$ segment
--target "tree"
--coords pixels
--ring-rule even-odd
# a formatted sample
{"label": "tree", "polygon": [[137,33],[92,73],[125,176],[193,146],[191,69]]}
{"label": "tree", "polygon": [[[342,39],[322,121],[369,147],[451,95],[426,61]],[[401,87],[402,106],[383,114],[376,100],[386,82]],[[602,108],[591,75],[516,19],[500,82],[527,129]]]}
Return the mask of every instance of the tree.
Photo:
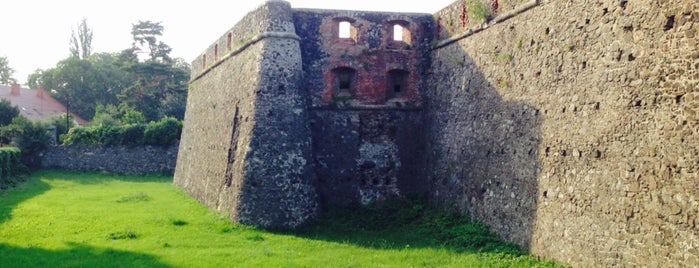
{"label": "tree", "polygon": [[17,106],[13,106],[9,100],[4,99],[0,99],[0,126],[4,126],[9,125],[12,121],[13,118],[19,115],[19,110]]}
{"label": "tree", "polygon": [[9,66],[9,62],[6,57],[0,57],[0,84],[8,85],[16,83],[16,79],[12,77],[15,71],[15,70],[10,67]]}
{"label": "tree", "polygon": [[[123,51],[120,56],[127,71],[132,74],[133,82],[130,86],[126,87],[119,98],[124,103],[142,114],[149,121],[156,121],[165,116],[172,116],[182,120],[186,103],[187,85],[190,73],[190,66],[183,59],[173,59],[168,55],[171,51],[170,47],[157,39],[162,35],[164,28],[160,23],[154,23],[150,21],[140,21],[132,26],[132,34],[134,42],[132,48]],[[138,55],[148,52],[149,58],[144,61],[138,61]]]}
{"label": "tree", "polygon": [[78,30],[77,37],[75,30],[72,30],[70,42],[70,50],[71,56],[81,59],[86,59],[91,55],[92,47],[91,43],[93,36],[93,31],[87,26],[86,19],[83,18],[78,26]]}
{"label": "tree", "polygon": [[133,24],[131,33],[134,41],[132,46],[136,54],[142,54],[146,53],[151,58],[148,60],[154,61],[167,62],[171,61],[169,54],[172,49],[167,45],[161,41],[158,41],[158,37],[162,36],[164,29],[160,22],[144,21],[140,21],[136,24]]}
{"label": "tree", "polygon": [[49,136],[47,125],[41,122],[33,122],[22,116],[18,116],[13,119],[11,124],[3,128],[3,136],[9,137],[12,141],[12,145],[19,148],[21,151],[22,162],[29,167],[37,167],[40,163],[40,158],[39,153],[49,146],[53,137]]}

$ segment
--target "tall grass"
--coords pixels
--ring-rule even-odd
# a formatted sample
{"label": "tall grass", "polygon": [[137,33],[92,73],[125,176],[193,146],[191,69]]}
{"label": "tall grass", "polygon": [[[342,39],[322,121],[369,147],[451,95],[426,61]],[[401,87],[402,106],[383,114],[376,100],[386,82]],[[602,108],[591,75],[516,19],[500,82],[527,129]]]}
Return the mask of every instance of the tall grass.
{"label": "tall grass", "polygon": [[266,230],[230,223],[225,216],[210,211],[172,185],[170,177],[135,177],[49,171],[41,171],[33,174],[29,181],[13,189],[0,192],[0,267],[510,267],[555,266],[549,262],[539,262],[513,245],[501,242],[482,225],[459,216],[434,209],[410,199],[395,200],[366,208],[356,207],[334,208],[317,221],[296,230]]}

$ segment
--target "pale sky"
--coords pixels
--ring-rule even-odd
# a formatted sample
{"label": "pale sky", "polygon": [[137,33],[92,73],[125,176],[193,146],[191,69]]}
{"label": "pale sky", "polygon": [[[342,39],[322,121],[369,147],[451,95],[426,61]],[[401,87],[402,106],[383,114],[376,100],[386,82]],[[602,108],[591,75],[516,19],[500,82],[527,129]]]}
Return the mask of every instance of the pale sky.
{"label": "pale sky", "polygon": [[[81,19],[86,18],[88,26],[93,30],[93,53],[104,52],[117,52],[130,47],[132,40],[130,32],[133,23],[148,20],[162,23],[165,30],[161,40],[173,48],[171,56],[184,58],[189,63],[248,12],[262,4],[265,0],[237,1],[190,0],[177,1],[145,0],[96,1],[94,0],[7,0],[0,4],[0,56],[7,57],[11,68],[15,70],[14,77],[21,83],[26,83],[27,76],[37,68],[46,69],[54,67],[57,62],[68,57],[71,30],[76,28]],[[407,1],[387,0],[290,0],[292,7],[300,8],[342,9],[434,13],[456,0]]]}

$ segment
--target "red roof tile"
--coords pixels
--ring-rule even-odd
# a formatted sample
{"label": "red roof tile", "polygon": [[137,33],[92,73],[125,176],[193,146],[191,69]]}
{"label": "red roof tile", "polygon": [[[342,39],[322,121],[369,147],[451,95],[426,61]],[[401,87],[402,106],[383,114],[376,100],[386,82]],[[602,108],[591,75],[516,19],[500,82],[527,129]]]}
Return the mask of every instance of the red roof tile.
{"label": "red roof tile", "polygon": [[[19,87],[14,93],[11,86],[0,85],[0,99],[6,99],[19,108],[20,114],[31,120],[38,120],[48,122],[53,117],[57,115],[64,115],[66,111],[66,107],[61,103],[55,99],[48,93],[41,90],[36,90]],[[80,125],[84,125],[88,122],[76,114],[72,113],[76,122]]]}

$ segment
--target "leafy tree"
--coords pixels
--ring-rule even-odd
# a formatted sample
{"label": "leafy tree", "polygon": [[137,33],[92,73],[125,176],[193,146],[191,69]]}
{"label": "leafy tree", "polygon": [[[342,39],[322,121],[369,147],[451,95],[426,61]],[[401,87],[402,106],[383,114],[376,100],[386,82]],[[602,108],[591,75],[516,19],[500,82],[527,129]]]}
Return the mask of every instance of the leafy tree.
{"label": "leafy tree", "polygon": [[124,112],[124,114],[121,119],[122,123],[126,125],[141,124],[145,123],[147,121],[146,120],[142,113],[132,109],[129,109]]}
{"label": "leafy tree", "polygon": [[[142,113],[147,121],[155,121],[165,116],[172,116],[179,119],[183,119],[186,103],[187,85],[190,73],[190,66],[183,59],[172,59],[169,55],[171,48],[158,39],[162,34],[164,27],[159,23],[148,21],[140,21],[132,26],[132,35],[134,42],[132,48],[123,51],[120,56],[127,71],[133,75],[133,83],[124,89],[119,99],[127,105]],[[148,53],[149,58],[144,61],[138,61],[138,54]]]}
{"label": "leafy tree", "polygon": [[92,49],[92,45],[93,31],[87,25],[86,19],[83,18],[78,26],[78,30],[77,37],[75,30],[72,30],[70,42],[70,50],[71,56],[81,59],[86,59],[91,55]]}
{"label": "leafy tree", "polygon": [[140,21],[136,24],[133,24],[131,33],[134,41],[132,45],[136,54],[142,54],[146,53],[150,58],[150,60],[155,61],[167,62],[171,61],[169,54],[172,49],[167,45],[161,41],[158,41],[158,37],[162,36],[164,29],[160,22],[144,21]]}
{"label": "leafy tree", "polygon": [[11,124],[3,128],[3,135],[9,137],[12,141],[12,145],[19,148],[21,151],[22,162],[29,167],[34,167],[39,166],[40,162],[39,153],[48,147],[51,142],[52,137],[49,135],[47,125],[38,121],[33,122],[22,116],[18,116],[13,119]]}
{"label": "leafy tree", "polygon": [[[103,53],[91,54],[90,47],[92,32],[83,20],[79,27],[77,34],[73,33],[71,44],[72,56],[59,62],[56,67],[44,70],[38,69],[28,77],[28,85],[33,88],[41,87],[50,91],[53,96],[65,104],[72,111],[89,120],[96,116],[97,107],[102,106],[106,107],[111,105],[120,109],[111,114],[111,119],[106,119],[103,114],[97,121],[109,120],[117,124],[128,109],[141,113],[146,121],[155,121],[165,116],[171,116],[179,119],[183,119],[186,101],[187,87],[191,67],[182,59],[169,57],[172,48],[157,39],[162,35],[164,28],[161,24],[148,21],[133,25],[132,33],[134,42],[132,47],[117,53]],[[147,54],[144,60],[139,60],[139,54]]]}
{"label": "leafy tree", "polygon": [[16,83],[16,79],[12,77],[15,71],[16,70],[12,69],[9,65],[9,62],[6,57],[0,57],[0,84],[8,85]]}
{"label": "leafy tree", "polygon": [[0,99],[0,126],[4,126],[9,125],[12,121],[13,118],[19,115],[19,110],[17,106],[13,106],[9,100],[5,99]]}

